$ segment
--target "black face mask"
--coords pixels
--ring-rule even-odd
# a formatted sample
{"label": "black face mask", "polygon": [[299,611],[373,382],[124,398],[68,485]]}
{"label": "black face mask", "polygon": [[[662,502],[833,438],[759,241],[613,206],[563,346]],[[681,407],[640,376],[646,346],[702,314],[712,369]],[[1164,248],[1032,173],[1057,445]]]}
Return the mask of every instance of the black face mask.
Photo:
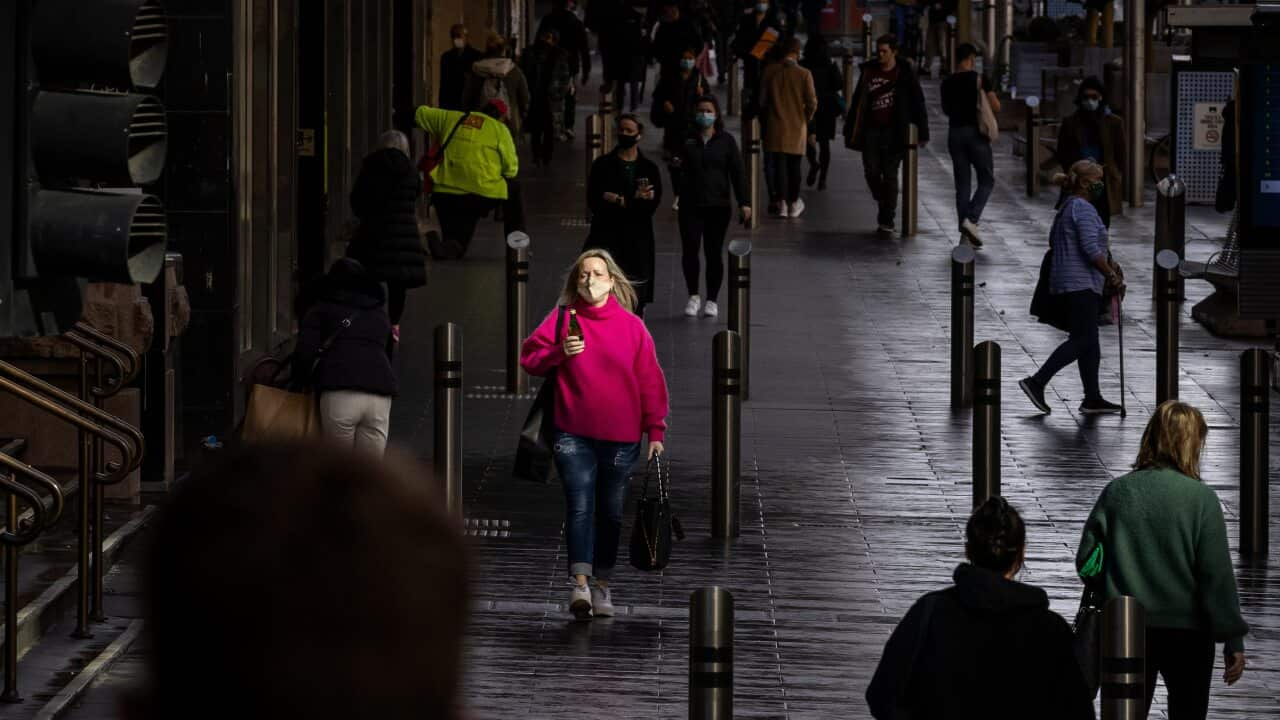
{"label": "black face mask", "polygon": [[617,137],[617,146],[622,149],[630,149],[636,146],[639,140],[639,136],[635,135],[631,135],[619,134]]}

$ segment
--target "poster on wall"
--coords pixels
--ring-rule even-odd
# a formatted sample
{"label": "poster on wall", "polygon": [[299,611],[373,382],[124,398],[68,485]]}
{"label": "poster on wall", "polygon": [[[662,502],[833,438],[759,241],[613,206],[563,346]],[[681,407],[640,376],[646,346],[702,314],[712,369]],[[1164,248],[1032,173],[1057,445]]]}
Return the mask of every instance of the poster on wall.
{"label": "poster on wall", "polygon": [[1194,104],[1193,115],[1193,140],[1192,149],[1200,151],[1220,151],[1224,129],[1223,108],[1223,103],[1208,103],[1200,102]]}

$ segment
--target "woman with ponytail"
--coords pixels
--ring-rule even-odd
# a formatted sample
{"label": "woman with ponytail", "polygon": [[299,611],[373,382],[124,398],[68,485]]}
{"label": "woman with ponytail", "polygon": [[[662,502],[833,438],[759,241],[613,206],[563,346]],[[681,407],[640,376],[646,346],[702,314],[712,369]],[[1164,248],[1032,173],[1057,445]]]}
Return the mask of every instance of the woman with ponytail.
{"label": "woman with ponytail", "polygon": [[890,718],[982,718],[989,720],[1036,718],[1095,718],[1092,700],[1072,651],[1072,633],[1065,620],[1051,610],[1044,590],[1014,580],[1024,566],[1026,554],[1026,528],[1018,512],[1001,497],[990,498],[975,510],[966,524],[966,562],[956,567],[953,587],[927,594],[914,605],[892,633],[866,695],[872,715],[879,720]]}
{"label": "woman with ponytail", "polygon": [[1068,196],[1058,211],[1050,232],[1049,291],[1057,326],[1067,331],[1069,336],[1050,356],[1035,374],[1020,381],[1019,386],[1037,409],[1046,415],[1052,411],[1044,395],[1049,381],[1061,370],[1073,362],[1077,363],[1085,397],[1078,409],[1081,414],[1119,413],[1121,407],[1104,399],[1100,393],[1099,372],[1101,356],[1098,328],[1098,316],[1103,310],[1104,287],[1109,285],[1117,292],[1123,292],[1124,286],[1117,269],[1110,261],[1107,231],[1097,211],[1090,201],[1105,192],[1103,167],[1092,160],[1081,160],[1072,165],[1068,173],[1055,175],[1054,180]]}

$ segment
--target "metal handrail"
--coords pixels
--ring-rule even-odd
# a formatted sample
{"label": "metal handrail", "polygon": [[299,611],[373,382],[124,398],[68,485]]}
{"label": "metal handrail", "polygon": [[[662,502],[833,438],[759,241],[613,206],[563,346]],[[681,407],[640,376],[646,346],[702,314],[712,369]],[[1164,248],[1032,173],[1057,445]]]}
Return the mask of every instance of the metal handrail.
{"label": "metal handrail", "polygon": [[[48,505],[38,491],[20,482],[10,479],[8,473],[0,473],[0,485],[6,492],[22,497],[31,508],[33,518],[27,523],[17,523],[15,527],[6,527],[5,531],[0,532],[0,544],[18,546],[24,545],[33,540],[48,527],[57,522],[64,510],[65,498],[60,484],[50,476],[5,453],[0,452],[0,464],[16,475],[27,477],[42,486],[50,495]],[[19,532],[23,524],[28,528],[25,532]]]}
{"label": "metal handrail", "polygon": [[95,328],[83,322],[78,322],[66,335],[78,335],[101,346],[105,350],[113,353],[127,361],[127,368],[121,377],[121,385],[128,384],[135,379],[141,368],[140,357],[137,351],[127,344],[102,332]]}
{"label": "metal handrail", "polygon": [[124,463],[108,462],[104,472],[97,475],[93,480],[105,484],[115,484],[122,481],[141,464],[144,448],[142,432],[127,423],[4,361],[0,361],[0,389],[7,390],[26,402],[90,434],[100,438],[121,452]]}
{"label": "metal handrail", "polygon": [[[98,384],[89,388],[90,393],[94,398],[103,399],[111,397],[119,393],[128,382],[127,375],[126,359],[89,339],[68,332],[60,338],[76,346],[82,356],[91,355],[97,360],[98,373]],[[115,369],[115,374],[111,378],[104,380],[101,373],[103,361],[109,364]]]}

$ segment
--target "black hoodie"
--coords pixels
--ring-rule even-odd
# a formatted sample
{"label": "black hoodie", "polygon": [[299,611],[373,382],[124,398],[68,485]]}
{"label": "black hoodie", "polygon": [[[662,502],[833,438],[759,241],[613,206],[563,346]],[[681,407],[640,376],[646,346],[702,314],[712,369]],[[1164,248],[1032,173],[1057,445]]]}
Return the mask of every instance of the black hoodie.
{"label": "black hoodie", "polygon": [[[330,272],[304,291],[311,304],[305,310],[295,350],[292,378],[305,385],[314,365],[316,370],[310,380],[310,387],[317,391],[351,390],[392,397],[397,393],[397,382],[387,351],[391,328],[385,305],[385,294],[381,284],[368,275],[359,263],[348,257],[336,262]],[[338,330],[348,318],[351,326],[341,329],[328,350],[321,356],[319,351],[324,342]]]}
{"label": "black hoodie", "polygon": [[[1072,633],[1066,621],[1050,610],[1046,593],[1038,588],[1006,579],[996,573],[964,563],[954,573],[955,587],[926,595],[914,605],[892,633],[865,697],[873,716],[881,720],[895,717],[900,701],[907,702],[910,717],[934,720],[981,718],[986,720],[1095,718],[1092,701],[1072,651]],[[921,627],[927,614],[927,627]]]}

